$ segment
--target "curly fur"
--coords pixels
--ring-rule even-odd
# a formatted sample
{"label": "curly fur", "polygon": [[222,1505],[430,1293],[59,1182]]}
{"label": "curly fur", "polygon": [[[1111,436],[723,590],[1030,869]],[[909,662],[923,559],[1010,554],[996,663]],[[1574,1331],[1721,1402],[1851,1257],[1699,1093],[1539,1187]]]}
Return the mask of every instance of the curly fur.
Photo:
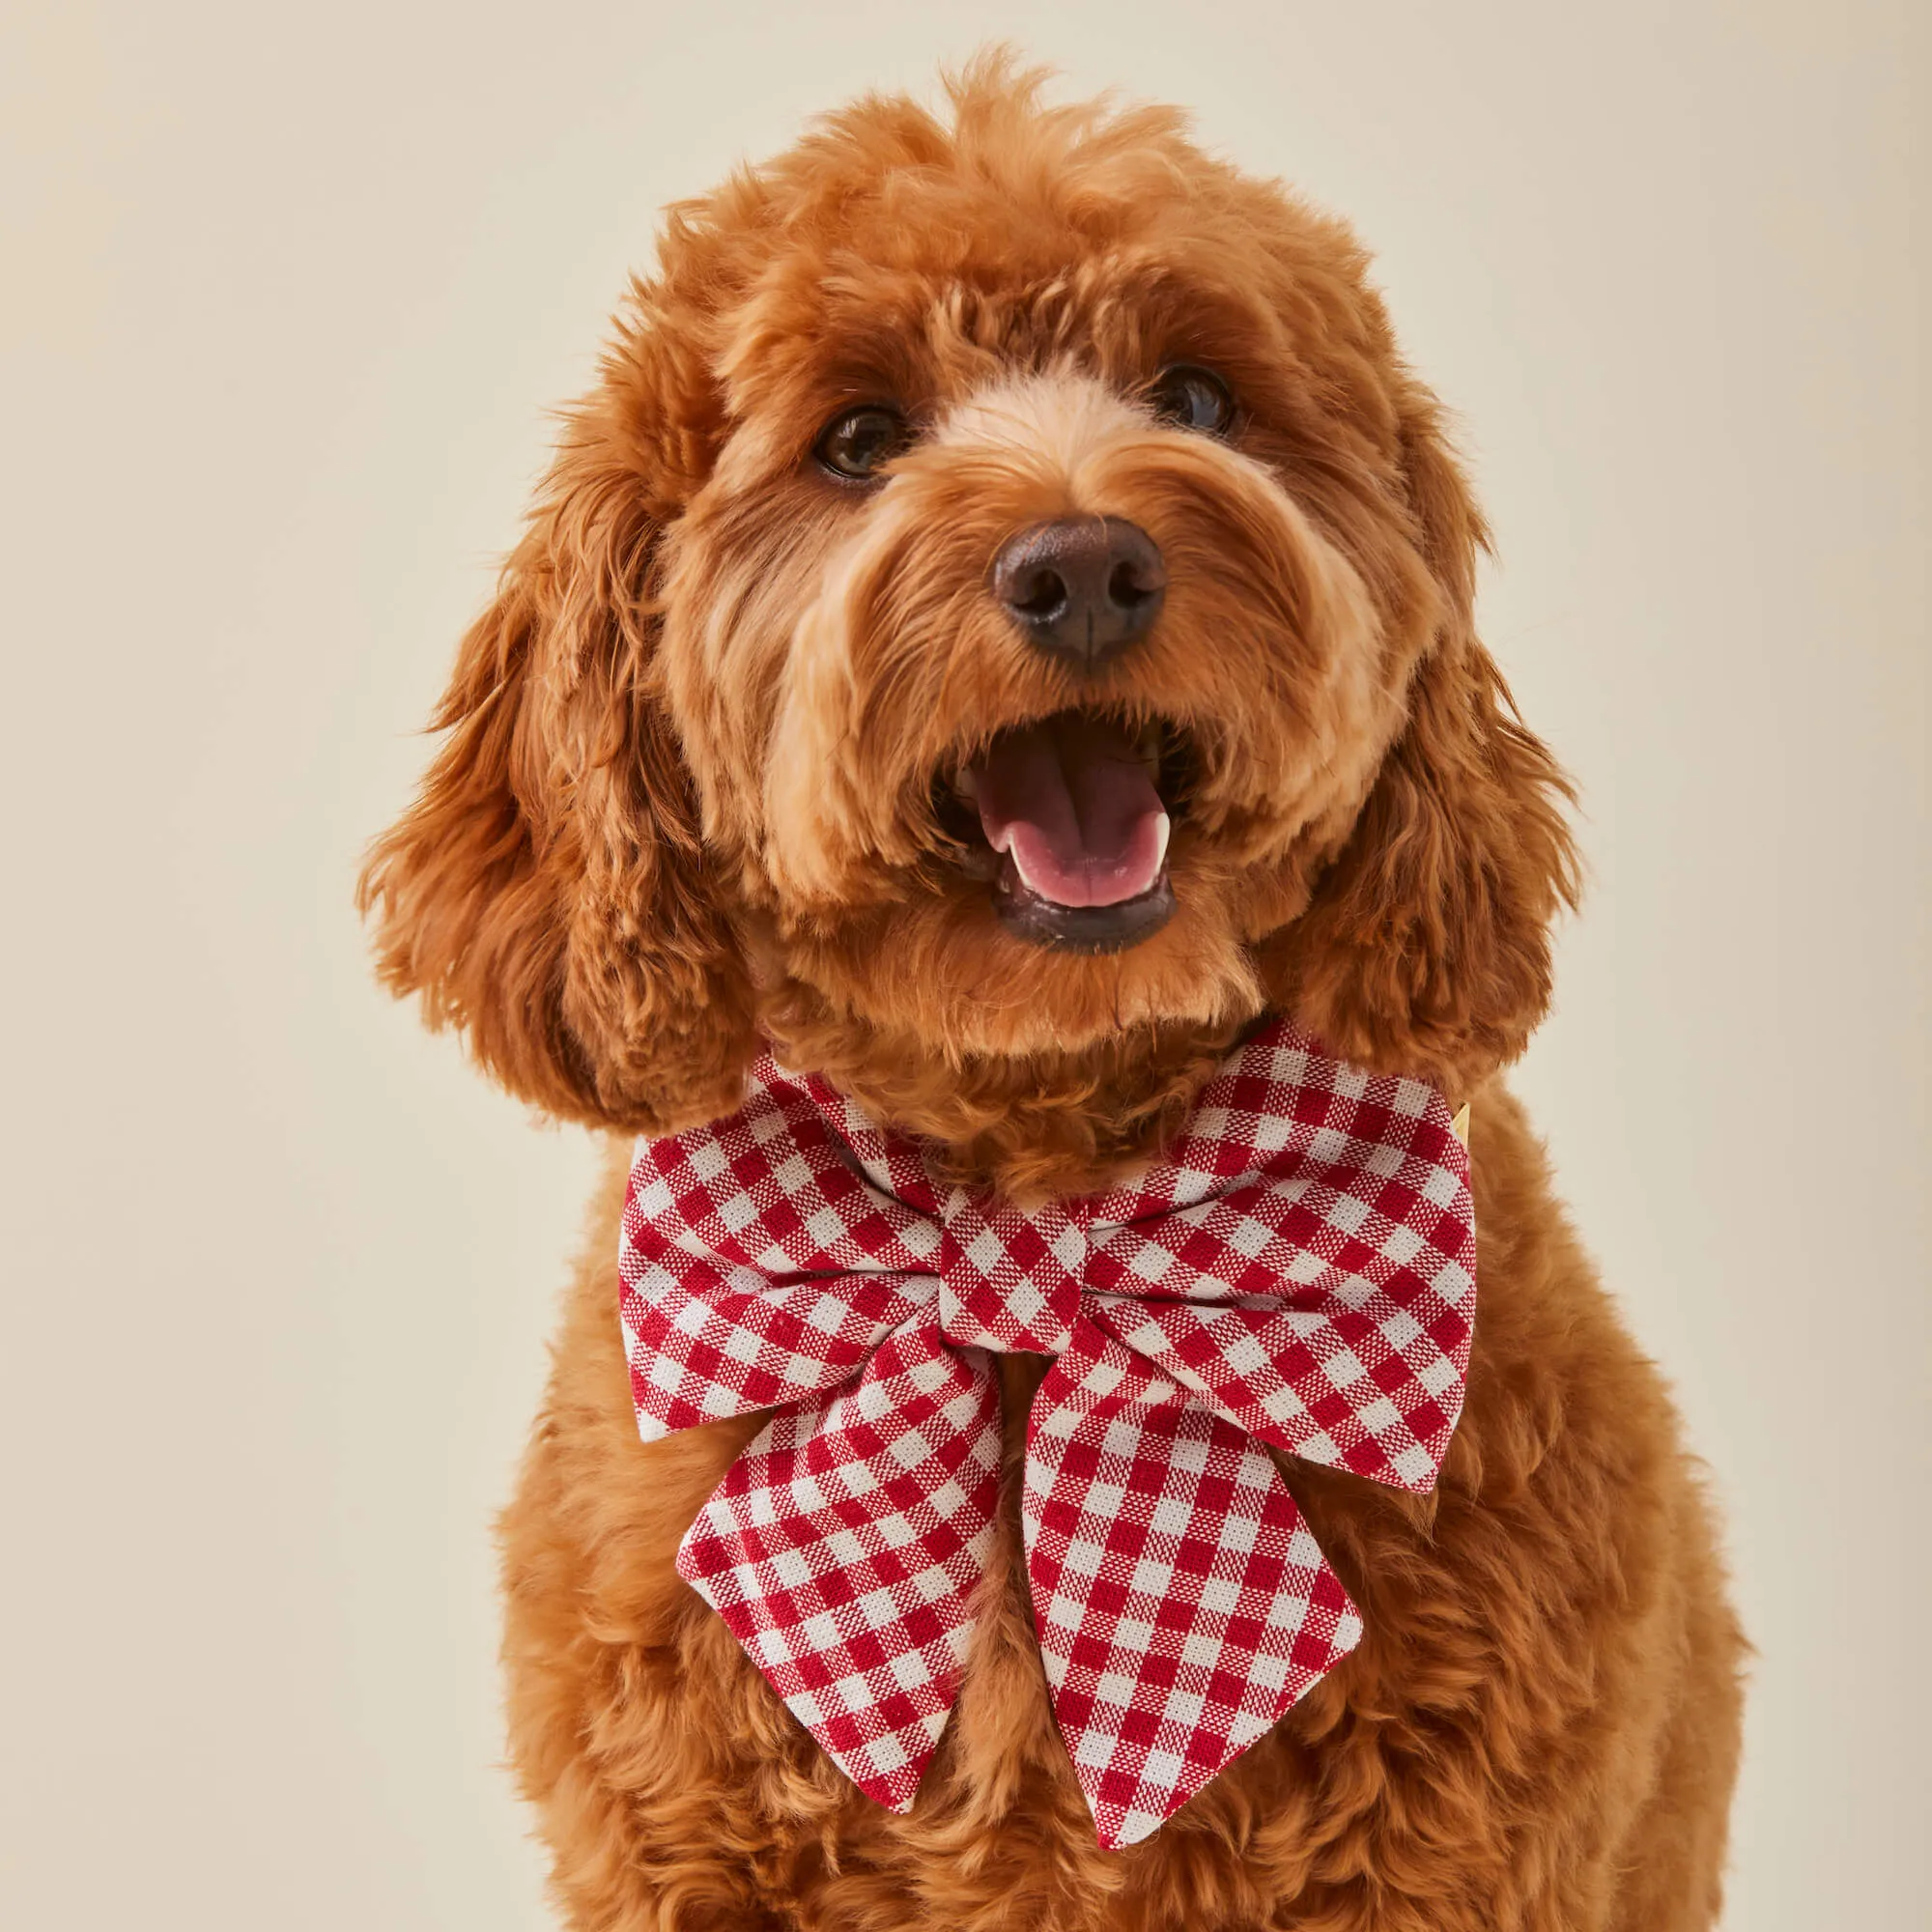
{"label": "curly fur", "polygon": [[[1348,231],[1195,150],[1168,111],[1041,107],[1035,80],[995,59],[954,81],[950,125],[903,99],[863,100],[778,159],[670,213],[655,279],[635,284],[594,393],[577,409],[494,607],[468,635],[437,724],[447,733],[417,804],[376,846],[362,884],[387,982],[459,1029],[496,1078],[552,1113],[613,1130],[664,1131],[725,1110],[761,1037],[943,1147],[958,1172],[1025,1198],[1085,1186],[1174,1128],[1208,1071],[1261,1010],[1290,1009],[1346,1057],[1473,1095],[1482,1293],[1467,1407],[1435,1494],[1417,1500],[1291,1462],[1283,1472],[1365,1616],[1369,1636],[1281,1725],[1145,1844],[1100,1853],[1050,1721],[1009,1521],[959,1706],[913,1813],[894,1817],[844,1783],[671,1567],[676,1543],[755,1422],[638,1442],[614,1311],[620,1147],[567,1310],[549,1398],[504,1528],[512,1752],[554,1853],[556,1897],[579,1928],[1360,1928],[1360,1932],[1690,1932],[1715,1916],[1737,1735],[1739,1654],[1706,1512],[1660,1380],[1624,1334],[1555,1207],[1539,1149],[1498,1079],[1548,1006],[1550,919],[1576,891],[1563,780],[1474,634],[1472,578],[1485,534],[1428,392],[1405,367]],[[1182,734],[1191,762],[1172,853],[1177,917],[1128,952],[1082,958],[1025,944],[999,926],[935,801],[995,731],[1079,704]],[[1159,538],[1171,587],[1154,634],[1095,681],[1030,653],[985,590],[990,554],[1013,528],[1071,512],[1130,517]],[[920,423],[883,489],[841,489],[808,459],[819,427],[841,407],[892,398]],[[1174,429],[1140,400],[1154,371],[1179,360],[1222,371],[1242,412],[1225,440]],[[1014,1418],[1038,1364],[1003,1362]]]}

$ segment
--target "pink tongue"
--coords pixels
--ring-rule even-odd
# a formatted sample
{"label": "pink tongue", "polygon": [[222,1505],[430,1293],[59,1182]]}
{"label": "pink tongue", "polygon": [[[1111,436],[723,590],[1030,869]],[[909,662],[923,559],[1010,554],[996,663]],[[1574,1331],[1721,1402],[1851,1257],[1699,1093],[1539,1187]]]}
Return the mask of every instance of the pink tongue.
{"label": "pink tongue", "polygon": [[1009,853],[1024,884],[1040,897],[1065,906],[1106,906],[1136,897],[1153,888],[1163,865],[1168,820],[1151,774],[1122,728],[1071,714],[1003,734],[970,772],[985,838],[994,850]]}

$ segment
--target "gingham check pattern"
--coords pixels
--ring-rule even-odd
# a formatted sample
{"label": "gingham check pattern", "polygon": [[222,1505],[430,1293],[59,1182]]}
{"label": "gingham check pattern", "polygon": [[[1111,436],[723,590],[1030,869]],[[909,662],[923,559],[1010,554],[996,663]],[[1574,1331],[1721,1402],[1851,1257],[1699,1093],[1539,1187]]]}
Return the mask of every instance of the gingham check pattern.
{"label": "gingham check pattern", "polygon": [[1027,1211],[946,1182],[919,1141],[876,1125],[826,1083],[760,1062],[739,1112],[705,1128],[637,1145],[622,1229],[622,1316],[639,1427],[647,1440],[719,1417],[776,1410],[702,1511],[680,1549],[678,1572],[715,1606],[780,1695],[858,1785],[893,1809],[908,1809],[956,1695],[996,1515],[1001,1419],[989,1350],[1054,1355],[1031,1409],[1021,1508],[1036,1624],[1057,1721],[1106,1846],[1142,1839],[1287,1712],[1361,1636],[1361,1621],[1281,1482],[1266,1446],[1411,1492],[1432,1488],[1461,1409],[1474,1302],[1474,1226],[1466,1159],[1441,1094],[1417,1081],[1369,1075],[1332,1060],[1289,1022],[1273,1020],[1235,1054],[1204,1091],[1176,1148],[1113,1189]]}

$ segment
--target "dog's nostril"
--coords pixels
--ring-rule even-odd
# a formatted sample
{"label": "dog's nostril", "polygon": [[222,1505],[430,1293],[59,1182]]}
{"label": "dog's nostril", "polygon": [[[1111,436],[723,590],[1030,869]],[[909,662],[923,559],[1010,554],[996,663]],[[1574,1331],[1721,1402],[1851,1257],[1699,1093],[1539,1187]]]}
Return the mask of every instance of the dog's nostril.
{"label": "dog's nostril", "polygon": [[1067,600],[1066,586],[1056,571],[1042,567],[1033,572],[1013,587],[1014,591],[1007,600],[1012,610],[1030,619],[1048,619],[1056,615]]}
{"label": "dog's nostril", "polygon": [[1149,533],[1127,520],[1111,517],[1064,518],[1024,530],[1008,542],[994,561],[992,591],[1035,645],[1083,670],[1096,669],[1149,632],[1164,599],[1166,579],[1162,555]]}

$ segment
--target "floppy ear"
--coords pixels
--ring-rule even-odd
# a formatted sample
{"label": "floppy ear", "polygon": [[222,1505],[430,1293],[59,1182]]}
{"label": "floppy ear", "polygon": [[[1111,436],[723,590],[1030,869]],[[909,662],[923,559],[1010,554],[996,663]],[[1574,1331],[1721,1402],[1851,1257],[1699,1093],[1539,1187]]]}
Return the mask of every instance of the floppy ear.
{"label": "floppy ear", "polygon": [[1551,975],[1548,926],[1559,906],[1575,904],[1577,862],[1563,811],[1572,788],[1547,749],[1522,724],[1498,668],[1474,635],[1475,554],[1488,533],[1440,435],[1435,399],[1413,386],[1403,399],[1403,459],[1409,502],[1424,558],[1440,593],[1441,621],[1411,676],[1406,724],[1392,744],[1346,845],[1317,882],[1309,907],[1280,937],[1285,1002],[1339,1054],[1372,1066],[1419,1073],[1461,1092],[1521,1051],[1548,1005]]}
{"label": "floppy ear", "polygon": [[452,681],[433,724],[447,734],[413,807],[371,848],[357,901],[374,918],[382,980],[398,994],[419,992],[428,1024],[463,1029],[475,1055],[509,1090],[553,1114],[608,1126],[661,1131],[728,1110],[754,1049],[752,990],[700,835],[691,781],[652,673],[656,631],[648,580],[665,490],[644,395],[617,395],[612,372],[602,394],[572,418],[528,531],[506,566],[495,604],[464,638]]}

